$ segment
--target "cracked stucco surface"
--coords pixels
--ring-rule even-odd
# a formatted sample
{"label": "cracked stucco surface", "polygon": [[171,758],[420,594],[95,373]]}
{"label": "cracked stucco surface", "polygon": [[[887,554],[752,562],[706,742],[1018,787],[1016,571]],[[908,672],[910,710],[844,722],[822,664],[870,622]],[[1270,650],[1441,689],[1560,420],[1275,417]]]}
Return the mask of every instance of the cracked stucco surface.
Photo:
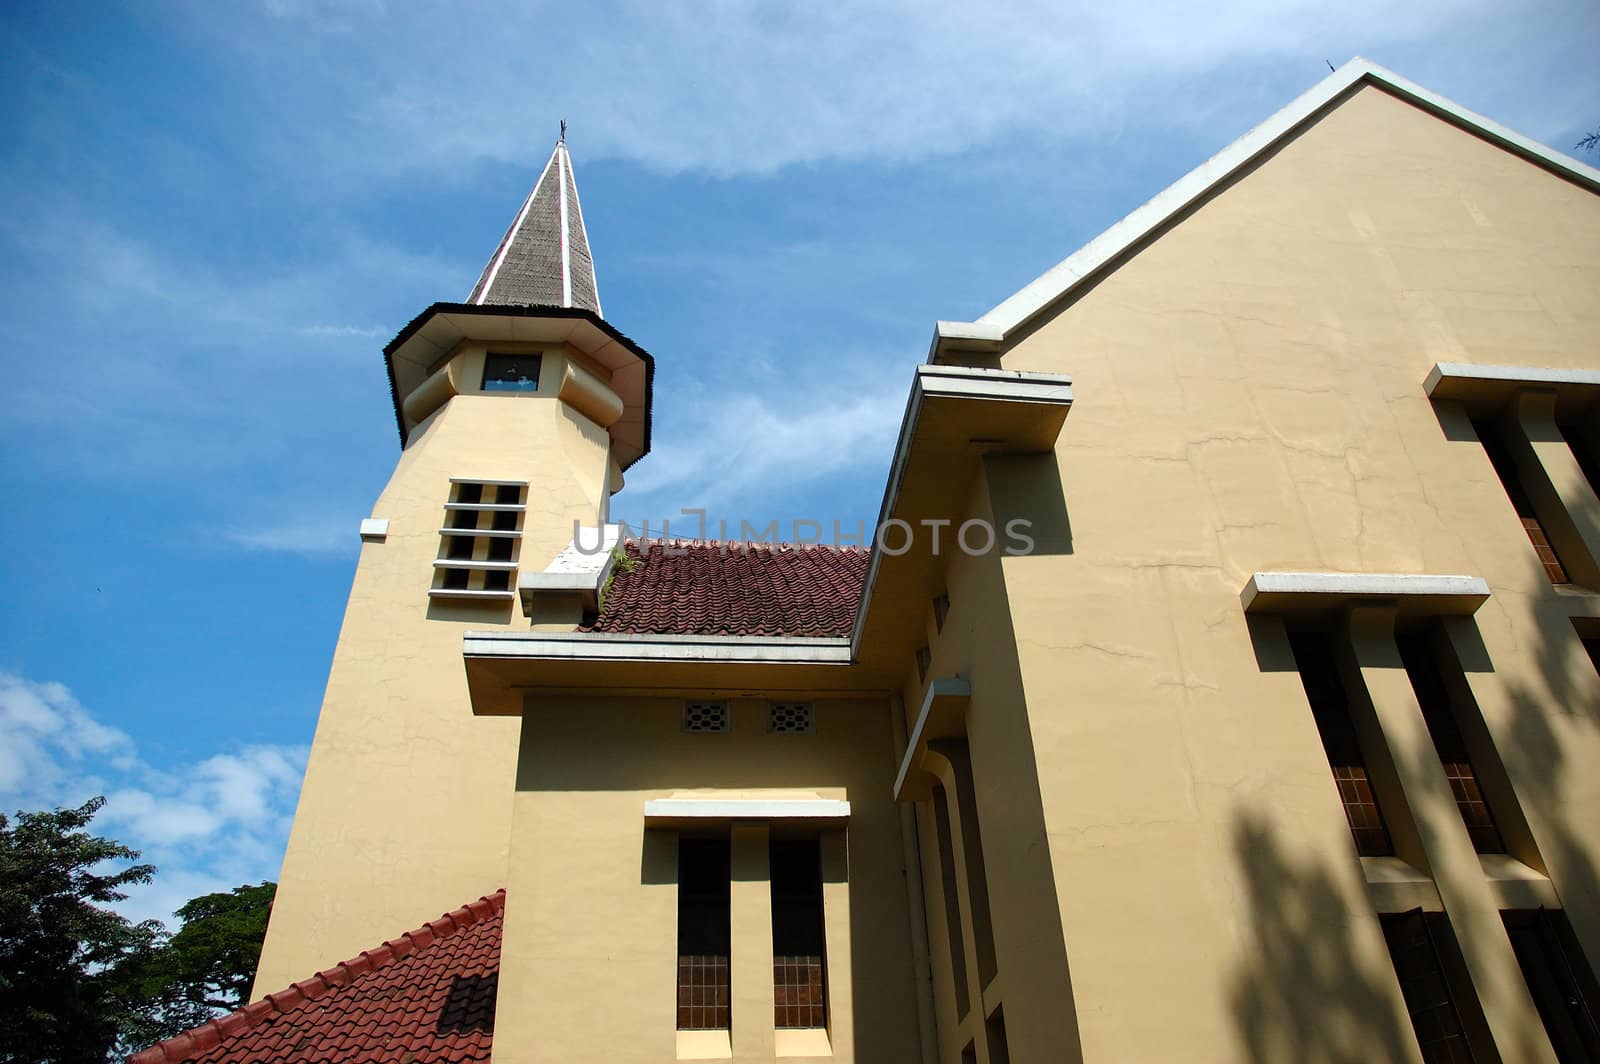
{"label": "cracked stucco surface", "polygon": [[[1474,573],[1494,589],[1477,622],[1495,669],[1469,678],[1538,837],[1564,840],[1544,856],[1593,957],[1600,956],[1600,898],[1585,897],[1589,868],[1600,859],[1600,820],[1600,776],[1569,771],[1549,785],[1518,751],[1516,713],[1530,713],[1577,765],[1600,759],[1600,683],[1573,634],[1569,614],[1600,614],[1595,599],[1555,592],[1545,581],[1499,483],[1459,412],[1426,399],[1422,381],[1437,360],[1600,369],[1600,198],[1371,88],[1363,89],[1043,323],[1003,356],[1004,368],[1071,373],[1076,399],[1057,449],[1072,550],[1003,562],[1085,1060],[1246,1059],[1232,976],[1261,965],[1260,900],[1252,898],[1237,848],[1244,823],[1253,825],[1334,902],[1303,915],[1395,1011],[1400,1003],[1298,675],[1259,664],[1237,595],[1253,570]],[[997,517],[1038,512],[1027,491],[995,491]],[[1349,1013],[1329,1017],[1332,1042],[1367,1037]],[[1266,1017],[1266,1038],[1286,1037],[1287,1018]]]}

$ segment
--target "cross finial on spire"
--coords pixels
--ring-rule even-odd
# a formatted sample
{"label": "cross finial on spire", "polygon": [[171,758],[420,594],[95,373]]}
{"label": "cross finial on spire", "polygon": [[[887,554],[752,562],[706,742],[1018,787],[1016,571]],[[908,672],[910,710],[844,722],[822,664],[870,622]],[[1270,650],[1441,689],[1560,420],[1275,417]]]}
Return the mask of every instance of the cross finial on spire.
{"label": "cross finial on spire", "polygon": [[564,143],[567,129],[567,123],[565,119],[560,119],[560,136],[559,138],[560,142]]}

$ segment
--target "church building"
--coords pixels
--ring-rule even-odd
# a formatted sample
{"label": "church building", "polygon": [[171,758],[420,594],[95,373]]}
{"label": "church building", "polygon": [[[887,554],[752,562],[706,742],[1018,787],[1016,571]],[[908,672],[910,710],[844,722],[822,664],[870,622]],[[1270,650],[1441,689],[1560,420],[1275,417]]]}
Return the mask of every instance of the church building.
{"label": "church building", "polygon": [[1357,58],[975,322],[940,321],[910,384],[874,536],[861,546],[635,538],[611,521],[611,499],[650,452],[657,363],[619,305],[606,317],[564,134],[465,301],[424,308],[382,352],[400,445],[395,470],[368,518],[250,1006],[134,1056],[137,1064],[334,1061],[608,1064],[940,1064],[1351,1061],[1600,1062],[1600,189],[1599,172]]}

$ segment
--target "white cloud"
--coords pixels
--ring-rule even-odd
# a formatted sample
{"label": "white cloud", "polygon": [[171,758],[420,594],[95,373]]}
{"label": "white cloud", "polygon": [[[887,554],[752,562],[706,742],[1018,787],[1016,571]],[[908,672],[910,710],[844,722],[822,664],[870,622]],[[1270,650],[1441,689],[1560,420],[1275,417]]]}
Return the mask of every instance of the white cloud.
{"label": "white cloud", "polygon": [[[296,95],[278,97],[285,137],[319,138],[318,158],[334,166],[451,169],[482,159],[528,166],[565,115],[585,157],[622,157],[665,170],[737,175],[834,160],[913,160],[957,153],[1011,135],[1051,137],[1121,132],[1131,119],[1175,126],[1209,122],[1221,97],[1254,96],[1264,63],[1303,87],[1316,80],[1325,58],[1337,63],[1361,51],[1382,62],[1391,51],[1416,56],[1430,75],[1453,71],[1469,86],[1482,78],[1475,68],[1496,45],[1565,24],[1572,33],[1594,22],[1583,0],[1545,0],[1509,7],[1486,0],[1420,0],[1399,6],[1386,0],[1240,0],[1216,6],[1173,0],[1128,4],[1019,0],[982,4],[904,0],[870,4],[652,3],[625,1],[553,8],[543,5],[483,12],[439,3],[379,12],[366,7],[273,4],[271,16],[227,26],[228,45],[254,59],[262,76],[275,72],[289,40],[321,57]],[[1559,88],[1559,105],[1578,107],[1584,98],[1561,83],[1594,79],[1529,67],[1539,85],[1521,93],[1528,102]],[[418,55],[471,55],[470,64],[418,63]],[[1450,40],[1469,29],[1478,32],[1478,55]],[[1267,98],[1288,102],[1275,85]],[[315,108],[319,122],[299,121]]]}
{"label": "white cloud", "polygon": [[356,531],[359,525],[359,516],[335,515],[294,516],[278,523],[236,527],[225,531],[222,536],[229,542],[250,551],[295,554],[313,558],[333,557],[354,554],[358,542]]}
{"label": "white cloud", "polygon": [[[662,418],[651,457],[629,476],[628,493],[618,497],[618,507],[636,523],[648,518],[656,529],[662,517],[675,517],[681,504],[716,510],[758,485],[776,485],[787,495],[803,486],[857,470],[887,468],[910,383],[909,368],[897,360],[864,355],[839,361],[833,372],[820,372],[808,382],[772,371],[773,380],[750,390],[681,388],[657,404]],[[730,514],[734,524],[744,515]]]}
{"label": "white cloud", "polygon": [[154,883],[133,888],[119,910],[132,919],[155,918],[170,921],[173,910],[194,895],[276,877],[308,753],[304,746],[249,745],[192,762],[155,767],[141,757],[131,736],[98,720],[61,683],[38,682],[0,671],[0,805],[8,811],[78,805],[98,793],[108,800],[91,829],[126,843],[159,869]]}

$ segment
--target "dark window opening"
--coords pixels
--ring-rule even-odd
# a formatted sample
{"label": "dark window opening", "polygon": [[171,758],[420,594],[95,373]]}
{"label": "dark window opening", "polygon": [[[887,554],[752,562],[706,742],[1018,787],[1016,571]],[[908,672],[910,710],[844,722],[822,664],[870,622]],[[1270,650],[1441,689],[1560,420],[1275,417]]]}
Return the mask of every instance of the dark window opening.
{"label": "dark window opening", "polygon": [[1394,848],[1362,755],[1347,697],[1327,637],[1319,633],[1289,633],[1290,644],[1359,854],[1363,856],[1393,855]]}
{"label": "dark window opening", "polygon": [[1484,422],[1474,422],[1474,428],[1506,493],[1532,544],[1548,579],[1555,584],[1569,583],[1569,578],[1563,565],[1548,537],[1530,496],[1519,475],[1515,458],[1495,428]]}
{"label": "dark window opening", "polygon": [[1430,1064],[1469,1064],[1475,1059],[1466,1030],[1467,1022],[1480,1031],[1484,1027],[1477,999],[1447,921],[1442,913],[1425,913],[1420,909],[1398,914],[1384,914],[1380,918],[1385,938],[1423,1059]]}
{"label": "dark window opening", "polygon": [[451,510],[447,524],[449,528],[463,530],[476,530],[478,521],[478,512],[470,510]]}
{"label": "dark window opening", "polygon": [[1396,637],[1400,653],[1437,754],[1445,771],[1456,805],[1478,853],[1504,853],[1506,847],[1484,794],[1457,720],[1455,709],[1426,634],[1411,634]]}
{"label": "dark window opening", "polygon": [[510,561],[512,557],[513,540],[509,538],[491,538],[488,544],[488,560],[495,561]]}
{"label": "dark window opening", "polygon": [[517,531],[518,514],[514,511],[494,511],[492,515],[491,529],[497,531]]}
{"label": "dark window opening", "polygon": [[953,842],[946,789],[941,785],[935,785],[930,803],[935,822],[936,838],[947,930],[947,936],[958,1018],[964,1019],[969,1009],[965,945],[962,933],[957,892],[957,877],[953,852]]}
{"label": "dark window opening", "polygon": [[510,572],[503,570],[485,571],[483,584],[484,590],[497,591],[506,591],[510,589]]}
{"label": "dark window opening", "polygon": [[496,503],[506,505],[514,505],[520,503],[521,497],[521,485],[499,485],[496,494]]}
{"label": "dark window opening", "polygon": [[986,1039],[991,1064],[1010,1064],[1009,1052],[1002,1008],[998,1008],[985,1022]]}
{"label": "dark window opening", "polygon": [[529,392],[537,390],[541,361],[540,354],[511,355],[490,353],[485,356],[484,373],[482,387],[484,391],[504,391]]}
{"label": "dark window opening", "polygon": [[1561,429],[1578,464],[1595,495],[1600,496],[1600,429],[1589,428],[1587,440],[1582,425],[1568,425]]}
{"label": "dark window opening", "polygon": [[817,840],[784,841],[770,843],[770,889],[772,902],[775,1008],[776,1028],[817,1028],[826,1026],[825,963],[825,941],[820,846]]}
{"label": "dark window opening", "polygon": [[465,590],[468,586],[469,570],[448,568],[444,570],[443,583],[443,588],[454,590]]}
{"label": "dark window opening", "polygon": [[1502,915],[1513,949],[1542,1021],[1561,1064],[1600,1062],[1600,994],[1593,971],[1586,961],[1566,916],[1561,910],[1507,910]]}
{"label": "dark window opening", "polygon": [[727,840],[679,839],[678,871],[678,951],[677,1028],[683,1030],[730,1029],[730,848]]}
{"label": "dark window opening", "polygon": [[455,560],[467,560],[471,558],[475,541],[472,537],[458,536],[449,536],[447,540],[447,558]]}
{"label": "dark window opening", "polygon": [[481,504],[483,487],[482,483],[469,482],[457,484],[457,502],[469,505]]}
{"label": "dark window opening", "polygon": [[1600,673],[1600,636],[1580,636],[1581,643],[1587,652],[1597,672]]}

